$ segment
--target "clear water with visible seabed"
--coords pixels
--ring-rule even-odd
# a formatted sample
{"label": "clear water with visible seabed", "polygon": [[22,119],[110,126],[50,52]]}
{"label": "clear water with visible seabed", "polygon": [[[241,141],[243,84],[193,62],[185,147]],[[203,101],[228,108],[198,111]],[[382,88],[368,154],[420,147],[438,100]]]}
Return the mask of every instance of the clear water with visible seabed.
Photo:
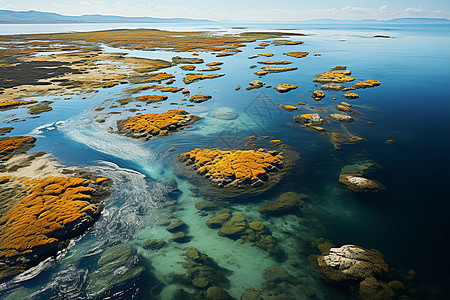
{"label": "clear water with visible seabed", "polygon": [[[106,107],[122,97],[131,84],[121,85],[92,94],[71,96],[67,101],[62,97],[33,97],[37,100],[55,100],[52,111],[43,113],[40,118],[14,123],[13,135],[32,135],[38,137],[35,149],[51,153],[64,165],[83,167],[114,180],[114,191],[107,200],[104,212],[93,227],[56,258],[51,258],[26,273],[0,286],[0,297],[7,299],[72,299],[88,297],[88,275],[102,252],[113,245],[123,243],[135,245],[142,256],[148,280],[127,288],[138,299],[147,299],[152,284],[159,282],[158,298],[170,299],[177,286],[168,279],[172,273],[183,273],[181,253],[191,245],[215,260],[220,267],[229,270],[227,290],[237,300],[247,288],[260,288],[263,283],[262,272],[266,267],[280,265],[297,278],[310,290],[296,293],[298,299],[308,299],[313,293],[317,299],[337,299],[345,297],[329,286],[311,268],[307,256],[318,253],[310,244],[322,237],[336,245],[353,244],[380,250],[391,267],[404,272],[413,268],[417,274],[417,287],[425,298],[448,295],[449,277],[450,226],[448,192],[450,108],[448,91],[450,42],[449,25],[355,24],[253,24],[243,25],[249,30],[273,30],[289,27],[290,31],[310,34],[291,38],[305,43],[298,46],[269,46],[263,50],[254,49],[260,42],[249,43],[240,54],[218,58],[208,53],[199,53],[206,62],[223,61],[222,69],[213,73],[227,74],[223,77],[184,85],[182,79],[184,72],[177,66],[164,70],[177,76],[173,86],[189,88],[191,94],[204,93],[213,95],[212,100],[184,109],[203,118],[191,128],[147,142],[138,141],[109,132],[116,120],[133,115],[125,110],[121,115],[109,115],[104,125],[93,120],[115,109],[93,110],[100,105]],[[192,197],[193,183],[178,176],[173,162],[177,154],[198,147],[233,147],[249,136],[270,136],[296,149],[302,156],[293,169],[275,188],[255,199],[232,203],[233,214],[243,213],[249,219],[265,222],[288,257],[282,262],[276,261],[261,249],[218,236],[217,231],[204,225],[207,217],[199,215],[193,204],[202,198]],[[276,104],[308,103],[300,112],[318,112],[324,115],[335,111],[334,105],[344,99],[341,92],[326,92],[326,97],[319,102],[313,100],[309,91],[316,90],[314,76],[337,65],[347,66],[357,80],[375,79],[381,81],[381,86],[357,91],[360,99],[348,100],[359,112],[354,123],[345,125],[347,130],[366,139],[363,143],[343,146],[335,151],[327,136],[303,129],[292,121],[295,112],[282,111]],[[377,178],[388,190],[378,195],[359,195],[351,192],[338,182],[341,167],[369,159],[383,166]],[[282,83],[296,84],[299,88],[284,94],[265,88],[246,91],[247,83],[258,78],[249,67],[257,62],[246,57],[262,53],[274,53],[273,60],[290,60],[299,70],[263,76],[261,80],[273,86]],[[172,235],[159,223],[171,213],[166,204],[173,200],[179,201],[175,215],[186,223],[191,241],[185,244],[171,243],[161,250],[149,251],[141,247],[147,239],[169,239]],[[259,206],[289,190],[308,195],[300,215],[261,219],[257,211]],[[1,34],[136,27],[157,28],[157,24],[71,24],[61,28],[56,25],[0,25]],[[161,29],[206,29],[225,32],[240,32],[244,29],[233,29],[231,24],[201,25],[164,25]],[[176,55],[187,57],[191,53],[152,52],[120,50],[137,57],[168,59]],[[182,94],[169,94],[169,100],[155,107],[145,106],[147,112],[161,112],[178,107],[168,104],[183,99]],[[0,113],[1,128],[15,115],[26,116],[25,108]],[[286,51],[308,51],[311,55],[301,59],[284,56]],[[180,193],[169,193],[168,182],[177,182]],[[389,35],[395,38],[372,38],[377,34]],[[396,141],[391,146],[384,142],[389,139]],[[219,118],[224,112],[233,118]],[[171,147],[177,148],[175,152],[166,152]],[[105,46],[105,51],[119,51]],[[126,108],[135,107],[136,103],[129,103]],[[236,85],[244,87],[235,92]]]}

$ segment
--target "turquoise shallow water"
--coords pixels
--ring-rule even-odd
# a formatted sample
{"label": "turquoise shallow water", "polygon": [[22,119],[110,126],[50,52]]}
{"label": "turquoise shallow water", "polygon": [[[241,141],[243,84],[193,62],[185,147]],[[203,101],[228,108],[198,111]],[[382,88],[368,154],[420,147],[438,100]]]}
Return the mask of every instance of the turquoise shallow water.
{"label": "turquoise shallow water", "polygon": [[[291,24],[287,26],[312,35],[291,38],[305,42],[299,46],[270,46],[263,50],[253,49],[258,43],[249,44],[237,55],[219,58],[207,53],[199,54],[206,62],[223,61],[222,69],[213,73],[227,74],[221,78],[184,85],[181,79],[185,72],[175,67],[166,70],[177,77],[173,86],[189,88],[190,92],[211,94],[214,98],[187,110],[204,118],[191,128],[148,142],[137,141],[108,132],[108,127],[115,127],[115,121],[133,114],[111,115],[103,125],[92,120],[116,109],[107,109],[101,112],[93,111],[98,104],[107,107],[124,96],[123,91],[132,85],[121,85],[92,95],[72,96],[70,100],[56,98],[51,112],[43,113],[40,118],[14,123],[14,135],[31,134],[38,137],[35,149],[51,153],[64,164],[84,167],[114,180],[115,191],[107,200],[105,210],[98,222],[82,237],[56,259],[50,259],[35,269],[35,273],[0,285],[0,297],[48,299],[87,297],[88,276],[102,251],[118,243],[130,243],[137,246],[148,274],[161,284],[158,293],[162,299],[171,299],[172,291],[179,285],[167,279],[172,272],[183,273],[181,254],[189,244],[212,257],[221,267],[229,270],[227,292],[238,299],[247,288],[260,288],[263,281],[262,270],[273,265],[280,265],[297,277],[321,299],[337,299],[343,296],[327,285],[309,267],[308,256],[316,253],[310,243],[320,238],[328,239],[336,245],[353,244],[380,250],[392,267],[404,272],[413,268],[417,273],[417,287],[427,299],[448,293],[449,209],[447,188],[449,164],[449,117],[450,107],[448,94],[450,39],[448,26],[410,25],[342,26]],[[198,147],[235,147],[249,135],[280,139],[298,151],[302,157],[289,175],[271,191],[249,202],[243,201],[232,204],[231,209],[235,215],[241,213],[254,220],[262,220],[256,210],[263,202],[276,199],[282,192],[293,191],[309,195],[300,216],[288,216],[263,220],[271,230],[288,257],[282,262],[277,261],[258,248],[218,236],[217,231],[204,226],[208,218],[198,214],[193,203],[202,199],[191,197],[192,183],[178,176],[173,161],[176,154]],[[315,76],[337,65],[346,65],[357,80],[376,79],[382,81],[380,87],[357,91],[359,99],[350,101],[360,113],[356,122],[345,126],[349,131],[366,139],[364,143],[343,146],[340,151],[335,150],[326,135],[319,135],[296,125],[292,119],[294,113],[281,110],[276,104],[295,104],[301,101],[309,103],[299,112],[333,111],[343,92],[326,92],[326,97],[318,103],[311,99],[309,91],[317,89],[313,80]],[[373,160],[384,167],[376,178],[386,186],[387,192],[377,195],[363,196],[352,193],[337,181],[341,168],[368,159]],[[258,78],[249,67],[257,62],[246,57],[259,53],[274,53],[273,60],[290,60],[299,70],[283,73],[266,75],[261,80],[274,86],[280,83],[297,84],[299,88],[283,95],[267,88],[245,91],[248,82]],[[175,214],[186,223],[191,241],[185,244],[172,243],[159,251],[146,251],[141,246],[149,238],[169,239],[171,235],[159,222],[171,213],[166,204],[175,199],[180,204]],[[125,51],[136,57],[171,59],[174,55],[188,56],[184,53]],[[169,100],[154,108],[148,106],[148,112],[162,112],[174,107],[169,102],[181,102],[182,94],[169,94]],[[140,299],[146,299],[150,288],[147,281],[128,288]],[[249,30],[286,29],[287,24],[248,24]],[[4,111],[0,116],[1,128],[14,114],[26,116],[26,110]],[[311,54],[302,60],[284,56],[285,51],[307,51]],[[168,180],[176,180],[180,192],[173,194],[168,188]],[[372,39],[373,34],[390,34],[394,39]],[[234,118],[227,120],[216,117],[223,112],[235,114]],[[298,299],[308,299],[309,293],[295,290]],[[223,25],[222,30],[235,32],[230,25]],[[394,145],[384,144],[387,139],[395,139]],[[176,147],[176,152],[166,153],[170,147]],[[236,85],[244,86],[240,91],[234,91]],[[117,51],[106,46],[105,51]],[[131,102],[127,108],[136,106]]]}

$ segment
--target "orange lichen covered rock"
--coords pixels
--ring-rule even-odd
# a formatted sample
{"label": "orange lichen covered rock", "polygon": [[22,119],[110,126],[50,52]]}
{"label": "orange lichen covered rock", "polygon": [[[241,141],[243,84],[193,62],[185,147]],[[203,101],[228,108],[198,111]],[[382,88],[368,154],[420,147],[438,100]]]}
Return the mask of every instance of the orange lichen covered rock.
{"label": "orange lichen covered rock", "polygon": [[282,93],[288,92],[294,89],[297,89],[298,87],[299,86],[288,84],[280,84],[276,86],[275,85],[274,89],[279,92]]}
{"label": "orange lichen covered rock", "polygon": [[6,109],[15,107],[23,105],[34,104],[38,102],[34,100],[2,100],[4,101],[0,101],[0,109]]}
{"label": "orange lichen covered rock", "polygon": [[222,62],[210,62],[212,63],[207,63],[206,66],[216,66],[221,65],[224,63]]}
{"label": "orange lichen covered rock", "polygon": [[153,86],[149,86],[149,88],[163,92],[170,92],[175,93],[184,90],[183,88],[179,88],[173,87],[164,86],[152,85]]}
{"label": "orange lichen covered rock", "polygon": [[23,153],[30,149],[34,147],[34,143],[37,139],[33,137],[23,136],[17,136],[15,137],[0,137],[0,161],[4,161],[10,158],[14,155],[19,153]]}
{"label": "orange lichen covered rock", "polygon": [[99,83],[93,86],[96,88],[110,88],[115,86],[119,84],[119,82],[101,82],[103,83]]}
{"label": "orange lichen covered rock", "polygon": [[299,68],[295,67],[282,67],[264,66],[266,67],[262,67],[260,71],[255,72],[256,75],[265,75],[269,73],[275,73],[289,71],[296,70]]}
{"label": "orange lichen covered rock", "polygon": [[367,80],[365,81],[361,81],[354,84],[354,87],[357,88],[368,88],[376,86],[378,86],[382,83],[380,81],[376,80]]}
{"label": "orange lichen covered rock", "polygon": [[355,99],[359,98],[359,95],[355,93],[351,92],[345,92],[347,93],[343,94],[343,98],[344,97],[348,99]]}
{"label": "orange lichen covered rock", "polygon": [[350,112],[351,111],[350,107],[343,105],[336,105],[336,107],[337,109],[342,111],[346,111]]}
{"label": "orange lichen covered rock", "polygon": [[257,61],[258,63],[263,64],[291,64],[291,62],[289,61],[284,61],[281,60],[277,61]]}
{"label": "orange lichen covered rock", "polygon": [[355,78],[348,76],[351,75],[351,71],[345,70],[332,70],[320,74],[315,77],[314,82],[324,83],[335,82],[343,83],[348,82],[355,80]]}
{"label": "orange lichen covered rock", "polygon": [[285,55],[297,58],[301,58],[305,57],[310,53],[308,52],[285,52],[287,53],[282,53]]}
{"label": "orange lichen covered rock", "polygon": [[144,95],[136,98],[137,101],[141,101],[149,103],[153,103],[167,100],[168,98],[167,96],[159,95]]}
{"label": "orange lichen covered rock", "polygon": [[[100,213],[103,207],[100,201],[98,192],[106,187],[100,187],[90,179],[67,177],[55,177],[51,176],[42,178],[24,178],[16,179],[15,196],[11,201],[15,201],[14,205],[0,216],[0,224],[0,279],[17,274],[49,256],[56,254],[58,250],[67,245],[67,241],[81,234],[92,225]],[[5,264],[12,272],[3,270]]]}
{"label": "orange lichen covered rock", "polygon": [[298,107],[291,105],[279,105],[281,109],[285,110],[286,111],[291,111],[298,110]]}
{"label": "orange lichen covered rock", "polygon": [[210,95],[206,95],[194,94],[196,95],[192,95],[189,100],[191,102],[197,103],[201,103],[206,101],[212,98],[212,96]]}
{"label": "orange lichen covered rock", "polygon": [[183,81],[185,84],[189,84],[196,81],[207,79],[211,79],[221,77],[225,75],[226,74],[212,74],[208,75],[200,74],[187,74],[183,79]]}
{"label": "orange lichen covered rock", "polygon": [[320,101],[323,97],[324,99],[325,95],[324,92],[320,90],[317,90],[313,92],[311,97],[315,100],[318,101]]}
{"label": "orange lichen covered rock", "polygon": [[266,151],[265,149],[253,150],[230,150],[226,151],[215,149],[200,149],[196,149],[179,155],[179,160],[193,166],[197,173],[208,178],[213,185],[220,187],[241,187],[245,186],[258,187],[263,185],[269,178],[269,173],[274,172],[283,167],[283,156],[277,151]]}
{"label": "orange lichen covered rock", "polygon": [[191,71],[195,70],[196,66],[192,65],[182,65],[184,66],[180,66],[180,69],[187,71]]}
{"label": "orange lichen covered rock", "polygon": [[282,40],[274,40],[272,43],[272,44],[277,45],[296,45],[303,44],[303,42],[301,41]]}
{"label": "orange lichen covered rock", "polygon": [[148,82],[161,82],[161,81],[173,78],[175,78],[175,76],[171,74],[169,74],[165,72],[162,72],[158,73],[148,74],[150,77],[147,79],[143,81]]}
{"label": "orange lichen covered rock", "polygon": [[219,53],[215,56],[218,57],[230,56],[234,54],[235,53],[225,52],[223,53]]}
{"label": "orange lichen covered rock", "polygon": [[143,138],[147,140],[154,136],[163,135],[167,135],[168,133],[178,131],[200,119],[199,117],[190,114],[183,110],[169,110],[168,112],[162,113],[152,113],[128,118],[117,122],[118,132],[120,134],[135,138]]}

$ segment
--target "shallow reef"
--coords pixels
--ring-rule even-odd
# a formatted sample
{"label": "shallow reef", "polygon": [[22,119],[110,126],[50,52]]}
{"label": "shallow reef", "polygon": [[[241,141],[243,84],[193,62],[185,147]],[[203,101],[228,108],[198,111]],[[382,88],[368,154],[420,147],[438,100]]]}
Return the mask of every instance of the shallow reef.
{"label": "shallow reef", "polygon": [[124,135],[135,138],[141,138],[147,140],[155,136],[162,135],[166,135],[172,132],[178,131],[192,124],[201,118],[190,114],[183,110],[169,110],[168,112],[162,113],[152,113],[128,118],[117,122],[118,133]]}

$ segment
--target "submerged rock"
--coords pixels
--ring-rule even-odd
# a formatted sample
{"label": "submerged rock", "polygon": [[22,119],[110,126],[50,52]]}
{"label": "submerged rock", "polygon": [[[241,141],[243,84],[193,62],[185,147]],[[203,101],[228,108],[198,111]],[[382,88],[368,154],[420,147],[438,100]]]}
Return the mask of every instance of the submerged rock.
{"label": "submerged rock", "polygon": [[173,233],[176,232],[181,231],[186,225],[181,219],[175,218],[171,218],[173,219],[169,219],[169,224],[166,228],[166,230]]}
{"label": "submerged rock", "polygon": [[263,270],[262,276],[266,281],[275,282],[285,282],[293,284],[298,284],[299,280],[293,276],[287,271],[283,268],[278,266],[272,266],[274,267],[269,267]]}
{"label": "submerged rock", "polygon": [[93,272],[89,274],[89,282],[88,289],[90,297],[101,298],[112,297],[119,291],[123,297],[135,297],[137,292],[134,286],[141,281],[144,270],[142,258],[137,252],[133,245],[126,244],[121,244],[112,247],[104,251],[97,263],[97,269]]}
{"label": "submerged rock", "polygon": [[151,239],[146,241],[145,241],[143,245],[143,248],[147,250],[157,250],[162,248],[166,246],[167,244],[164,240],[158,239]]}
{"label": "submerged rock", "polygon": [[341,170],[341,174],[351,174],[359,176],[369,177],[375,173],[383,168],[382,166],[373,161],[369,160],[365,160],[365,161],[358,162],[357,164],[348,165],[344,166]]}
{"label": "submerged rock", "polygon": [[288,214],[294,214],[298,213],[298,211],[302,203],[303,203],[302,198],[305,198],[305,196],[298,194],[294,192],[288,192],[281,195],[275,200],[262,205],[259,209],[260,214],[264,215],[277,216]]}
{"label": "submerged rock", "polygon": [[206,225],[211,228],[221,228],[223,224],[231,218],[231,214],[227,213],[226,213],[213,217],[206,222]]}
{"label": "submerged rock", "polygon": [[208,288],[206,295],[206,300],[231,300],[233,299],[226,291],[221,288],[216,286],[211,286],[213,287]]}
{"label": "submerged rock", "polygon": [[352,174],[341,174],[339,177],[339,182],[343,184],[352,191],[355,192],[377,192],[383,190],[384,188],[382,184],[376,181]]}
{"label": "submerged rock", "polygon": [[278,247],[276,239],[271,235],[269,230],[263,223],[259,222],[248,222],[246,218],[242,215],[238,215],[231,218],[230,220],[223,223],[217,235],[227,237],[234,240],[242,239],[242,240],[251,242],[253,246],[257,246],[267,252],[271,255],[278,257],[280,257],[284,255],[283,251]]}
{"label": "submerged rock", "polygon": [[373,277],[368,277],[361,282],[359,286],[359,297],[363,300],[376,300],[380,299],[385,300],[396,299],[394,290],[387,284],[381,281],[379,281]]}

